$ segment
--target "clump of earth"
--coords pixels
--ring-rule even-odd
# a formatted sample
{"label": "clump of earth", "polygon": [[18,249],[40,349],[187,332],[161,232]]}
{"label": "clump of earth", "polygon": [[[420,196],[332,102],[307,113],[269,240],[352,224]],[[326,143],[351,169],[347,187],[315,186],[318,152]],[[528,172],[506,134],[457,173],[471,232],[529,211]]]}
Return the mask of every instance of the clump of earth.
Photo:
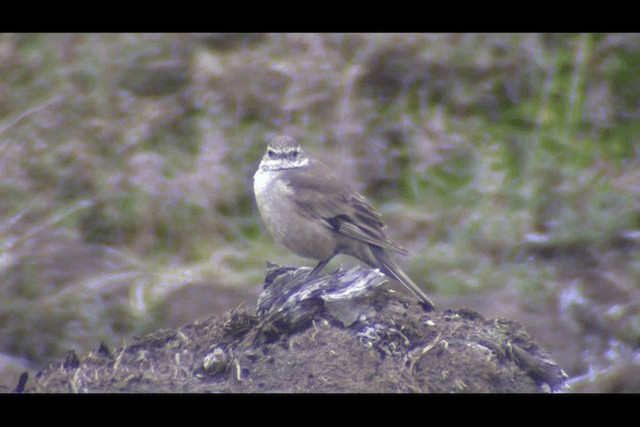
{"label": "clump of earth", "polygon": [[379,271],[355,267],[348,270],[339,269],[331,274],[307,281],[308,268],[297,269],[272,265],[256,309],[239,309],[170,330],[160,330],[123,347],[112,350],[103,345],[83,356],[71,352],[65,360],[49,364],[32,379],[19,386],[28,392],[154,392],[158,393],[195,392],[365,392],[369,393],[412,392],[551,392],[566,389],[566,375],[517,322],[502,318],[486,319],[479,313],[468,309],[429,311],[414,299],[389,290],[382,286],[387,281]]}

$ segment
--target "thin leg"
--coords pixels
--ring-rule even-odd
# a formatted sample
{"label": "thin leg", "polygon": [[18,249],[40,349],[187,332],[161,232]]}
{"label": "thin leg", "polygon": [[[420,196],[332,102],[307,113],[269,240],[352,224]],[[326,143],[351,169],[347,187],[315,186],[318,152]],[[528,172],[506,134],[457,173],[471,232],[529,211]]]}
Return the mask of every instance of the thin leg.
{"label": "thin leg", "polygon": [[321,260],[317,265],[311,272],[308,277],[308,279],[310,279],[315,278],[318,274],[330,261],[333,257],[333,255],[325,260]]}

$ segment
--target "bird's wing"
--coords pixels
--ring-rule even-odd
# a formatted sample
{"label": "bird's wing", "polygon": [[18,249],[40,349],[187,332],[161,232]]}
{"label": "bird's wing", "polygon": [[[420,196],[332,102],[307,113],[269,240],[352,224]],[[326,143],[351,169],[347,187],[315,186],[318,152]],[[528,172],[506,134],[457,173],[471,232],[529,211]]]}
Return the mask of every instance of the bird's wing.
{"label": "bird's wing", "polygon": [[293,169],[286,174],[284,178],[291,183],[290,188],[297,193],[293,196],[298,214],[320,221],[335,232],[364,242],[392,250],[406,255],[407,251],[387,237],[383,231],[386,227],[379,212],[372,207],[363,197],[344,182],[330,169],[324,164],[314,162],[309,164],[314,170],[302,171]]}

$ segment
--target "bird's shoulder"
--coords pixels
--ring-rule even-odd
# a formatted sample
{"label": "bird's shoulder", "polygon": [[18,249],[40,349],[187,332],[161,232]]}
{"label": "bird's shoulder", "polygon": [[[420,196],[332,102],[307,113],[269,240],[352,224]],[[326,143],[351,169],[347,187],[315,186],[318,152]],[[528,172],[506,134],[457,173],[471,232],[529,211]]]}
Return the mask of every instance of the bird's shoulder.
{"label": "bird's shoulder", "polygon": [[325,164],[311,159],[306,166],[301,168],[294,168],[283,171],[282,178],[294,189],[306,194],[321,193],[326,194],[330,194],[342,197],[347,197],[354,191],[351,185],[339,176],[335,171]]}

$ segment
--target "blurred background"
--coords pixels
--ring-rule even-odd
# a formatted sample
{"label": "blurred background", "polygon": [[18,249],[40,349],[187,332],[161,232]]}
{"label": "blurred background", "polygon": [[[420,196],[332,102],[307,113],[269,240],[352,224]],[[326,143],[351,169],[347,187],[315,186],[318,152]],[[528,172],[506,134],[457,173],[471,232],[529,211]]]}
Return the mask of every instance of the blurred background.
{"label": "blurred background", "polygon": [[[306,150],[330,163],[384,214],[390,236],[412,252],[396,260],[433,298],[439,309],[469,307],[488,317],[503,316],[520,322],[569,375],[573,392],[640,392],[640,34],[169,34],[165,35],[1,34],[0,41],[0,393],[13,390],[22,371],[33,372],[75,350],[82,353],[106,344],[111,348],[135,342],[135,337],[160,328],[176,327],[244,305],[252,309],[262,286],[266,260],[291,265],[313,265],[282,248],[263,230],[253,200],[252,177],[269,139],[280,132],[299,138]],[[339,256],[327,269],[356,262]]]}

